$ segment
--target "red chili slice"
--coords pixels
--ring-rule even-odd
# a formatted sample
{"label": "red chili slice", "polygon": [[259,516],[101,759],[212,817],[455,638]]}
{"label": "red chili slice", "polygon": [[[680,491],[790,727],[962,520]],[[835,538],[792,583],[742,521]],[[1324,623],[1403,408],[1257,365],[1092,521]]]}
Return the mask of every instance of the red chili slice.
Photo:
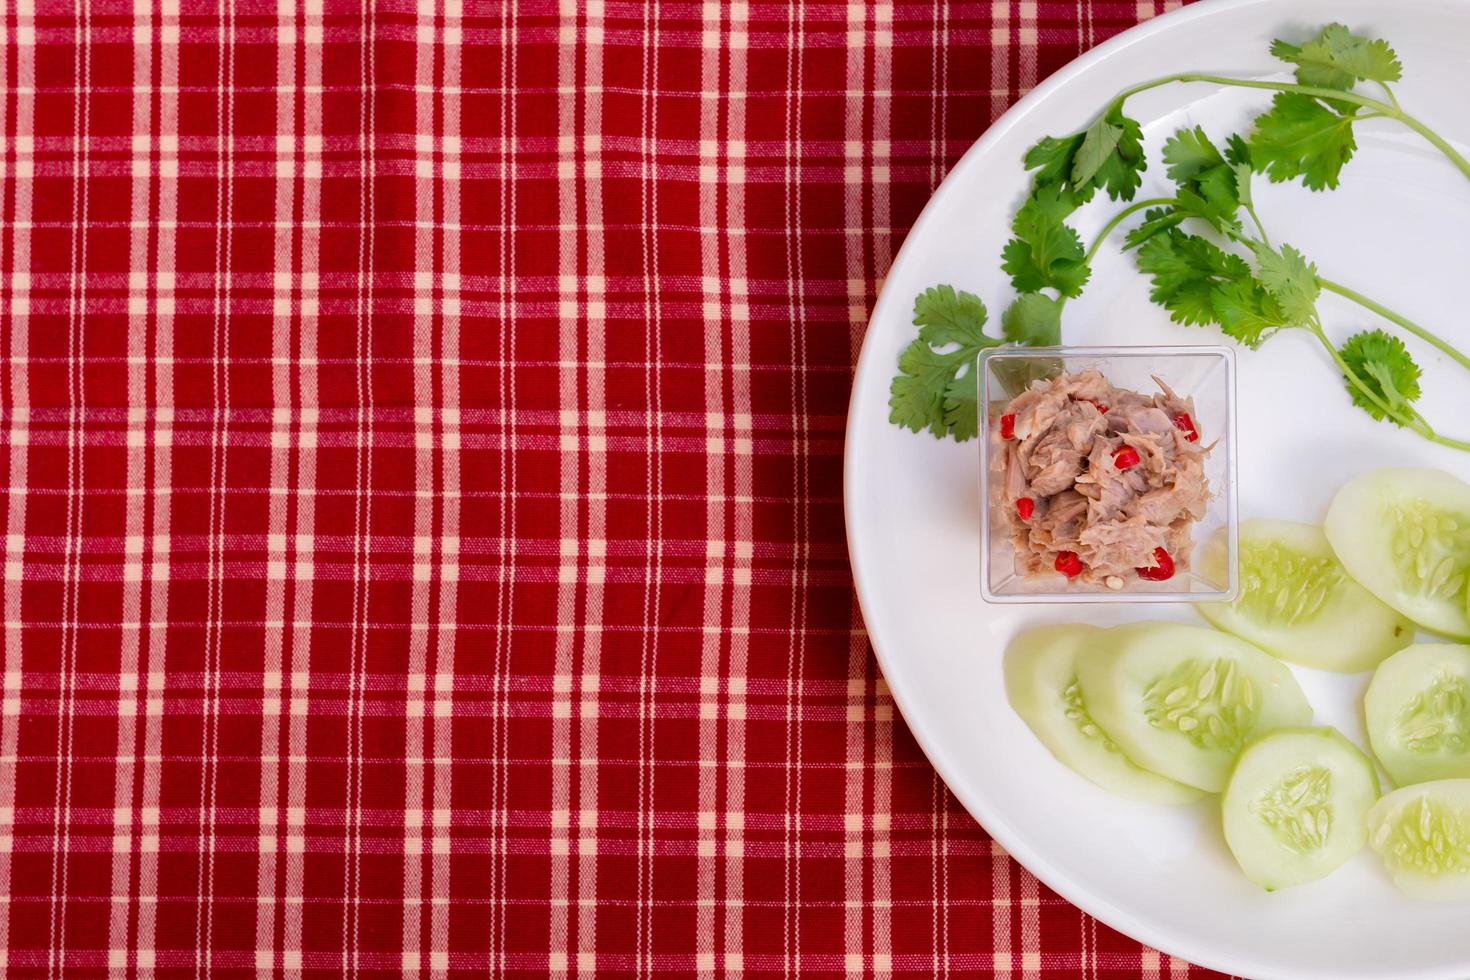
{"label": "red chili slice", "polygon": [[1074,578],[1082,572],[1084,567],[1078,555],[1070,551],[1063,551],[1058,553],[1054,566],[1055,570],[1069,579]]}
{"label": "red chili slice", "polygon": [[1014,429],[1016,417],[1014,414],[1001,415],[1000,422],[1000,427],[1001,437],[1008,440],[1014,438],[1015,434]]}
{"label": "red chili slice", "polygon": [[1187,413],[1181,413],[1172,417],[1171,421],[1176,428],[1185,433],[1187,441],[1195,442],[1199,440],[1199,435],[1191,416]]}
{"label": "red chili slice", "polygon": [[1026,497],[1017,498],[1016,507],[1018,514],[1022,520],[1028,520],[1033,516],[1035,508],[1035,503],[1032,498]]}
{"label": "red chili slice", "polygon": [[1107,414],[1109,410],[1109,406],[1093,400],[1089,400],[1092,405],[1098,410],[1100,414]]}
{"label": "red chili slice", "polygon": [[1118,470],[1126,470],[1141,463],[1141,458],[1137,450],[1130,446],[1123,446],[1112,453],[1115,466]]}
{"label": "red chili slice", "polygon": [[1155,567],[1137,568],[1136,572],[1140,578],[1150,581],[1166,581],[1174,576],[1175,568],[1173,559],[1163,547],[1154,549],[1153,556],[1156,563]]}

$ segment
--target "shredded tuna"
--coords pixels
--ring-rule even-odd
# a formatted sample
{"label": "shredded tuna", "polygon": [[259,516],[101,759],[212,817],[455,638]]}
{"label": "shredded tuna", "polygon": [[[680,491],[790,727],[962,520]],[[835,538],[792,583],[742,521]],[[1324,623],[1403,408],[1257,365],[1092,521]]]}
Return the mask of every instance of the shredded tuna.
{"label": "shredded tuna", "polygon": [[[1099,371],[1090,370],[1035,382],[1002,410],[1016,416],[1013,439],[1003,439],[993,425],[991,460],[996,512],[1003,519],[1015,549],[1018,572],[1027,575],[1053,575],[1057,554],[1071,551],[1079,556],[1085,569],[1074,581],[1097,586],[1114,576],[1127,583],[1137,581],[1136,568],[1153,566],[1155,548],[1166,548],[1180,571],[1188,567],[1193,522],[1203,517],[1210,494],[1204,467],[1211,446],[1187,439],[1171,420],[1180,413],[1195,415],[1191,399],[1182,398],[1156,376],[1159,393],[1151,395],[1112,386]],[[1126,446],[1138,452],[1139,462],[1122,471],[1117,467],[1113,453]],[[1035,502],[1030,519],[1021,519],[1014,503],[1023,496]]]}

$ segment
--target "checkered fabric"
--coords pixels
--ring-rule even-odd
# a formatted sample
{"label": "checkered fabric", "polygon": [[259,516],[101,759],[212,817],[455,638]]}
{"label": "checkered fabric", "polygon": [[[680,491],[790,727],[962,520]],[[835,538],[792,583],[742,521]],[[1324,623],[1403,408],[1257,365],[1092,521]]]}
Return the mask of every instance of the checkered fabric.
{"label": "checkered fabric", "polygon": [[879,283],[906,229],[951,163],[1024,90],[1095,42],[1163,9],[1163,2],[720,0],[382,0],[371,10],[348,1],[10,0],[0,10],[0,513],[4,534],[0,722],[0,956],[12,975],[831,976],[1181,977],[1196,971],[1103,928],[1038,885],[955,804],[896,716],[867,644],[846,561],[839,482],[850,375]]}

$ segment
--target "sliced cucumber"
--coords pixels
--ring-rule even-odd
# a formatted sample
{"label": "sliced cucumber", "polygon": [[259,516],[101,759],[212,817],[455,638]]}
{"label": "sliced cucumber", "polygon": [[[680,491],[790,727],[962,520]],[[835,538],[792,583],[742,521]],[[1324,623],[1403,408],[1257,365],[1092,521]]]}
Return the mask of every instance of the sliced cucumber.
{"label": "sliced cucumber", "polygon": [[1245,642],[1214,630],[1168,623],[1137,623],[1108,630],[1098,639],[1097,648],[1077,660],[1082,695],[1091,715],[1137,765],[1209,792],[1220,792],[1238,751],[1259,735],[1276,728],[1309,725],[1313,711],[1287,666]]}
{"label": "sliced cucumber", "polygon": [[1430,469],[1379,469],[1353,479],[1339,490],[1329,509],[1323,528],[1340,561],[1351,575],[1376,596],[1427,629],[1458,638],[1470,638],[1470,614],[1465,593],[1470,575],[1470,485],[1442,471]]}
{"label": "sliced cucumber", "polygon": [[1450,644],[1422,644],[1406,648],[1385,660],[1376,671],[1364,697],[1366,725],[1373,752],[1398,786],[1434,780],[1470,776],[1470,647]]}
{"label": "sliced cucumber", "polygon": [[1334,728],[1281,729],[1256,740],[1239,755],[1222,798],[1223,829],[1228,845],[1248,878],[1268,891],[1312,881],[1329,874],[1363,847],[1366,837],[1366,815],[1380,793],[1373,762]]}
{"label": "sliced cucumber", "polygon": [[1012,642],[1005,655],[1006,691],[1012,707],[1058,760],[1103,788],[1128,798],[1155,803],[1187,803],[1202,797],[1201,791],[1135,766],[1089,715],[1077,683],[1076,662],[1082,646],[1102,633],[1097,627],[1070,624],[1037,628],[1021,634]]}
{"label": "sliced cucumber", "polygon": [[1409,896],[1428,901],[1470,901],[1470,779],[1452,779],[1424,783],[1399,789],[1382,797],[1368,813],[1368,838],[1371,846],[1380,855],[1395,883]]}
{"label": "sliced cucumber", "polygon": [[[1239,532],[1240,596],[1233,603],[1200,603],[1198,609],[1210,622],[1282,659],[1318,669],[1349,673],[1372,669],[1387,656],[1413,641],[1414,626],[1408,619],[1380,601],[1346,574],[1320,527],[1276,520],[1254,519],[1241,524]],[[1223,582],[1226,560],[1226,540],[1223,529],[1207,542],[1199,558],[1200,568]]]}

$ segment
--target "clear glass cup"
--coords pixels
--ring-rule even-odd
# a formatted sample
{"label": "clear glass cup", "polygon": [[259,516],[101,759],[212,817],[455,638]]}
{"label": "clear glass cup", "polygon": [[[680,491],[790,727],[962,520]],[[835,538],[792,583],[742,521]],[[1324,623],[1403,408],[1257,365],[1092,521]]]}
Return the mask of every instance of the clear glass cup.
{"label": "clear glass cup", "polygon": [[[983,599],[993,603],[1089,603],[1231,601],[1238,594],[1238,544],[1236,487],[1235,355],[1231,348],[1218,346],[1120,347],[992,348],[982,353],[976,366],[979,373],[982,531],[981,582]],[[991,498],[991,482],[1000,475],[990,470],[989,449],[1006,405],[1032,381],[1095,367],[1115,386],[1150,394],[1158,390],[1152,378],[1157,375],[1180,396],[1194,399],[1196,426],[1204,443],[1214,445],[1204,467],[1211,494],[1206,515],[1194,525],[1190,565],[1165,582],[1153,582],[1135,578],[1121,590],[1070,582],[1060,574],[1045,573],[1029,578],[1016,572],[1014,549],[1007,530],[1006,517]],[[1203,544],[1224,527],[1228,553],[1224,581],[1203,574],[1196,559]]]}

